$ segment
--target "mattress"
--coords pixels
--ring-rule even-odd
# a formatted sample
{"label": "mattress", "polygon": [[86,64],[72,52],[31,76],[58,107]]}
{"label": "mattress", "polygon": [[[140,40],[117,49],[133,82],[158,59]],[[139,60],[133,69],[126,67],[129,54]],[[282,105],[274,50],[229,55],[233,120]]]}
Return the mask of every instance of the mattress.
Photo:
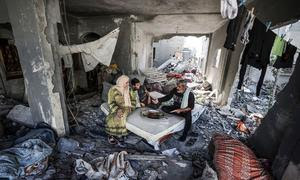
{"label": "mattress", "polygon": [[[167,114],[161,119],[151,119],[141,115],[141,107],[129,115],[127,119],[126,128],[130,131],[139,136],[143,138],[157,150],[159,149],[159,143],[162,138],[170,134],[183,130],[185,122],[184,118],[175,115]],[[193,123],[198,120],[201,115],[205,110],[204,106],[196,104],[192,112],[192,121]],[[107,116],[109,111],[108,103],[103,103],[101,106],[101,109]],[[160,94],[154,93],[153,96],[156,96]]]}
{"label": "mattress", "polygon": [[[128,116],[126,126],[127,129],[137,135],[145,139],[149,144],[153,145],[155,149],[159,150],[159,143],[162,138],[170,134],[183,130],[185,122],[184,118],[183,117],[175,116],[177,115],[166,114],[164,118],[158,119],[152,119],[145,117],[141,115],[141,109],[138,109]],[[193,123],[198,120],[202,113],[203,113],[205,109],[206,108],[201,105],[196,104],[194,109],[192,112],[192,121]]]}

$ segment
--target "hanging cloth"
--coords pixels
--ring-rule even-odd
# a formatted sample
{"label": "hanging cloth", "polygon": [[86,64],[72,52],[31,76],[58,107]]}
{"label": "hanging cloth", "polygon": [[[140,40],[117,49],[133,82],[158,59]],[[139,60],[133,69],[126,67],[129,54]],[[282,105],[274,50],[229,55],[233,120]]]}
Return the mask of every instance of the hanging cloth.
{"label": "hanging cloth", "polygon": [[83,44],[67,46],[60,46],[59,48],[59,52],[61,56],[64,56],[68,54],[79,53],[81,53],[82,59],[84,66],[85,71],[87,72],[93,70],[97,65],[97,64],[101,63],[107,66],[109,66],[114,52],[117,41],[119,34],[119,28],[116,29],[98,40]]}
{"label": "hanging cloth", "polygon": [[271,53],[272,55],[281,57],[283,53],[285,48],[286,42],[282,37],[278,36],[277,35],[273,45]]}
{"label": "hanging cloth", "polygon": [[238,12],[238,7],[237,0],[221,0],[221,9],[220,9],[222,17],[224,18],[233,19],[237,16]]}
{"label": "hanging cloth", "polygon": [[238,89],[241,89],[248,64],[249,65],[256,68],[261,70],[261,74],[257,85],[256,92],[256,96],[259,96],[260,92],[263,82],[267,67],[270,61],[270,55],[271,51],[274,41],[276,34],[270,30],[269,29],[266,33],[266,26],[256,18],[255,19],[252,30],[249,33],[249,42],[245,48],[244,53],[242,57],[241,63],[241,67],[239,76]]}
{"label": "hanging cloth", "polygon": [[248,11],[246,19],[246,21],[243,27],[243,31],[241,37],[241,43],[245,45],[249,42],[249,32],[252,28],[254,23],[255,17],[253,13]]}
{"label": "hanging cloth", "polygon": [[289,43],[287,43],[285,52],[283,53],[281,57],[278,57],[273,66],[274,67],[278,69],[281,68],[292,68],[294,60],[294,57],[296,53],[297,49],[296,47]]}
{"label": "hanging cloth", "polygon": [[227,28],[227,34],[226,39],[224,45],[224,47],[233,51],[234,51],[236,44],[236,43],[239,33],[242,21],[244,16],[244,11],[245,13],[246,9],[244,6],[241,6],[238,11],[238,14],[236,18],[232,20],[229,21]]}

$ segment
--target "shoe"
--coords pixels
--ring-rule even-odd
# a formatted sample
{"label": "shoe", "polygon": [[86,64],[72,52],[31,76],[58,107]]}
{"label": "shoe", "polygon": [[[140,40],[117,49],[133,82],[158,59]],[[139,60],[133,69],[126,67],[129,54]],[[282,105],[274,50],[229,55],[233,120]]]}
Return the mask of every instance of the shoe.
{"label": "shoe", "polygon": [[182,142],[184,142],[186,140],[186,136],[181,136],[178,140]]}

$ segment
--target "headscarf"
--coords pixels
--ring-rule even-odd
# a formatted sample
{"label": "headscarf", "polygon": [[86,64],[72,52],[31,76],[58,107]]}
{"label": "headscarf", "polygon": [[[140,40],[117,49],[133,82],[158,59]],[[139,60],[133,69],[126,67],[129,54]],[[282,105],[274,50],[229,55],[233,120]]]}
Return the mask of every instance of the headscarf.
{"label": "headscarf", "polygon": [[123,97],[124,97],[125,107],[131,107],[131,103],[129,91],[129,87],[130,86],[126,87],[126,83],[129,82],[129,77],[125,75],[120,76],[117,80],[116,83],[116,85],[114,87],[119,91],[120,91]]}

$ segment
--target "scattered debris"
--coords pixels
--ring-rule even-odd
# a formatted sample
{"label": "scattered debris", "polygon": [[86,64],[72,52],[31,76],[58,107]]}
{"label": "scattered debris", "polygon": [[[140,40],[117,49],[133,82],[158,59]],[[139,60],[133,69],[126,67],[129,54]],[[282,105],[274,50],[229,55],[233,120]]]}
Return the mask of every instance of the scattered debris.
{"label": "scattered debris", "polygon": [[79,148],[79,142],[73,139],[61,138],[60,138],[57,144],[57,148],[59,152],[70,152],[74,151]]}
{"label": "scattered debris", "polygon": [[127,152],[123,151],[119,153],[114,153],[109,155],[105,158],[98,158],[92,161],[94,165],[97,169],[98,170],[94,170],[91,164],[88,163],[81,159],[77,159],[76,161],[76,165],[75,169],[76,173],[80,175],[84,175],[89,179],[98,179],[119,180],[126,180],[129,178],[135,178],[137,177],[137,173],[131,166],[130,162],[124,159]]}
{"label": "scattered debris", "polygon": [[42,172],[47,169],[48,163],[48,157],[52,152],[52,148],[45,143],[39,139],[30,139],[20,144],[18,144],[11,148],[4,150],[0,152],[0,178],[16,179],[19,177],[23,176],[36,175]]}
{"label": "scattered debris", "polygon": [[211,168],[207,162],[205,162],[205,169],[204,169],[201,177],[200,180],[218,180],[218,177],[216,172]]}
{"label": "scattered debris", "polygon": [[31,112],[29,107],[28,107],[21,105],[16,105],[9,113],[7,116],[7,118],[11,120],[19,123],[29,127],[35,127],[36,125],[36,124],[33,120]]}
{"label": "scattered debris", "polygon": [[172,157],[176,156],[180,154],[177,150],[176,148],[171,148],[173,149],[169,149],[162,151],[163,156],[164,155],[168,155],[166,156]]}
{"label": "scattered debris", "polygon": [[[77,102],[70,102],[70,108],[74,113],[74,117],[77,123],[71,119],[70,122],[70,134],[68,138],[61,138],[56,148],[58,150],[48,157],[47,168],[33,178],[48,179],[54,178],[61,179],[77,179],[84,178],[86,175],[78,175],[74,169],[74,163],[79,159],[90,164],[94,168],[100,157],[104,158],[125,150],[129,153],[124,157],[124,161],[128,161],[136,173],[137,179],[147,179],[151,178],[158,179],[174,179],[178,178],[187,179],[196,178],[200,179],[210,172],[209,166],[212,167],[212,161],[209,156],[208,146],[213,134],[218,133],[228,134],[229,136],[243,140],[253,134],[267,112],[270,98],[268,91],[271,90],[268,82],[264,85],[259,98],[254,98],[255,94],[252,88],[248,88],[251,92],[236,91],[232,99],[231,104],[225,107],[220,107],[213,103],[218,94],[214,91],[203,89],[204,78],[200,75],[185,71],[181,73],[188,81],[192,80],[191,84],[196,98],[197,103],[201,104],[203,111],[195,115],[196,120],[193,124],[193,130],[197,135],[189,134],[188,141],[181,143],[177,139],[181,134],[176,132],[170,134],[160,142],[160,150],[156,150],[141,137],[131,133],[125,140],[121,147],[117,145],[110,145],[107,141],[107,137],[104,130],[105,118],[105,114],[100,110],[101,100],[101,96],[97,95],[81,99]],[[0,138],[0,149],[8,149],[14,145],[32,139],[39,139],[54,148],[56,141],[56,134],[49,128],[36,126],[36,129],[30,129],[16,121],[9,120],[4,118],[2,121],[5,131],[3,137]],[[176,78],[170,78],[166,82],[156,83],[150,83],[151,88],[159,90],[151,95],[156,96],[175,87],[176,83]],[[248,129],[243,132],[237,129],[237,125],[240,121],[241,127]],[[253,82],[249,81],[245,85],[250,87]],[[15,167],[8,164],[2,168],[5,168]],[[7,172],[15,172],[13,168]],[[92,171],[98,173],[98,168]],[[10,103],[5,103],[12,107]],[[17,160],[8,160],[12,162]],[[105,89],[109,90],[109,86]],[[106,81],[111,83],[111,80]]]}

